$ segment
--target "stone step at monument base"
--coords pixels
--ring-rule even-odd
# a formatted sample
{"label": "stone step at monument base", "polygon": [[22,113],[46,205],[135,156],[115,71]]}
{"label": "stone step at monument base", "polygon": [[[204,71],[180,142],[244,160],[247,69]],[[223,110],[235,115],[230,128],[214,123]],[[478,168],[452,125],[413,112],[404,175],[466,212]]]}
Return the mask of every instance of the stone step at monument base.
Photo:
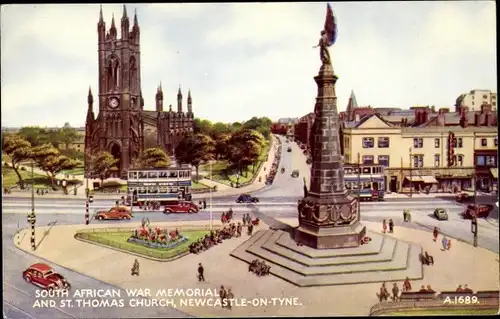
{"label": "stone step at monument base", "polygon": [[[394,256],[397,243],[395,239],[389,236],[384,236],[368,233],[372,240],[369,244],[360,246],[359,248],[329,249],[322,249],[320,257],[310,257],[314,254],[313,249],[306,246],[297,246],[293,241],[290,234],[285,232],[273,232],[271,236],[261,247],[270,252],[285,258],[289,259],[306,266],[320,266],[343,265],[368,263],[388,261],[392,260]],[[286,245],[279,243],[280,239],[283,243],[283,237],[290,237],[290,243]],[[355,249],[360,253],[355,255]]]}
{"label": "stone step at monument base", "polygon": [[[302,254],[284,256],[265,248],[272,247],[274,242],[274,248],[278,247],[285,248],[276,244],[280,236],[290,236],[289,234],[279,230],[269,230],[258,232],[234,250],[230,255],[236,258],[249,263],[256,259],[263,260],[271,266],[270,273],[284,280],[301,287],[370,283],[388,281],[402,281],[407,277],[413,280],[423,279],[423,268],[418,256],[422,251],[421,247],[417,245],[400,241],[390,237],[372,233],[369,235],[384,236],[383,240],[379,241],[380,245],[379,253],[367,255],[360,251],[360,263],[355,262],[356,256],[351,253],[346,256],[345,252],[335,255],[335,251],[341,251],[346,249],[333,249],[331,257],[313,258],[306,257]],[[339,259],[339,263],[318,266],[318,258],[321,262],[334,263],[334,259]],[[392,246],[392,259],[387,259],[387,255]],[[349,264],[342,263],[343,258],[349,258]],[[294,260],[294,257],[307,259]],[[378,259],[373,259],[379,255]],[[371,258],[372,262],[367,257]]]}

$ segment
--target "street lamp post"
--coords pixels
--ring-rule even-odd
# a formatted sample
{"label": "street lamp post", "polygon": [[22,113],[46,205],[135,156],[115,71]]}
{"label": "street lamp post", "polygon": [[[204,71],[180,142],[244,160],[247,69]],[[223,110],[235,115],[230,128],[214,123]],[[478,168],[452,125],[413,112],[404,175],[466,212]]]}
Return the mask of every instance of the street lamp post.
{"label": "street lamp post", "polygon": [[360,153],[357,153],[357,160],[358,174],[358,178],[357,197],[357,215],[358,221],[360,218],[360,196],[361,178],[361,162]]}
{"label": "street lamp post", "polygon": [[32,214],[28,215],[28,221],[31,225],[31,236],[30,240],[31,244],[31,248],[32,250],[36,250],[35,237],[35,225],[36,221],[35,208],[35,201],[34,180],[34,163],[32,159],[31,164],[31,177],[32,181],[31,194],[31,213]]}
{"label": "street lamp post", "polygon": [[478,231],[477,222],[477,218],[476,216],[472,216],[471,223],[471,231],[473,234],[473,246],[476,247],[478,246]]}
{"label": "street lamp post", "polygon": [[413,178],[412,167],[412,149],[410,146],[409,151],[409,159],[410,177],[410,198],[412,198],[413,193],[412,176]]}
{"label": "street lamp post", "polygon": [[[213,228],[213,218],[212,201],[212,189],[213,187],[211,185],[210,190],[209,202],[210,208],[209,207],[210,213],[210,230],[214,229]],[[209,163],[210,167],[210,180],[212,180],[212,161],[211,159]]]}

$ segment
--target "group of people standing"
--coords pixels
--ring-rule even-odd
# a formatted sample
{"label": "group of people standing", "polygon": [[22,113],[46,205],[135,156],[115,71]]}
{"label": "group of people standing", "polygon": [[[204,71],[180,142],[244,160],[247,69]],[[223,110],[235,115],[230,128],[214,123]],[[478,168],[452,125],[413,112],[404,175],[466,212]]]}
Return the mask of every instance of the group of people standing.
{"label": "group of people standing", "polygon": [[[441,251],[450,250],[451,246],[451,239],[449,239],[445,236],[444,235],[441,242],[442,246]],[[433,234],[433,241],[436,243],[439,235],[439,229],[438,227],[434,227]]]}
{"label": "group of people standing", "polygon": [[394,231],[394,223],[392,219],[389,219],[389,222],[387,226],[387,223],[385,219],[384,219],[382,223],[382,229],[383,233],[387,233],[387,227],[389,225],[389,233],[393,233]]}

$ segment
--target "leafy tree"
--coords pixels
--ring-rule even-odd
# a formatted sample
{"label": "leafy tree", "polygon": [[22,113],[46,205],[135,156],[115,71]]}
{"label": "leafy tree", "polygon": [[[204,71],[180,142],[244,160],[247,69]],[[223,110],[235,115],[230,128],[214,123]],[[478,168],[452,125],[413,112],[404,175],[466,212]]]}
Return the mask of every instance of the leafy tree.
{"label": "leafy tree", "polygon": [[233,133],[237,132],[238,131],[242,128],[242,123],[238,122],[233,122],[230,126],[230,132]]}
{"label": "leafy tree", "polygon": [[212,130],[212,123],[208,120],[203,120],[196,118],[194,121],[194,132],[197,133],[208,134],[206,135],[211,134]]}
{"label": "leafy tree", "polygon": [[77,162],[65,156],[60,154],[59,150],[49,143],[37,147],[33,148],[32,156],[35,161],[37,166],[42,170],[46,172],[51,181],[51,185],[54,190],[55,188],[55,178],[57,174],[63,170],[67,169],[71,169],[77,166]]}
{"label": "leafy tree", "polygon": [[163,168],[170,167],[171,163],[170,159],[163,149],[159,148],[147,148],[143,153],[140,159],[140,167],[145,168]]}
{"label": "leafy tree", "polygon": [[214,154],[215,159],[219,159],[224,158],[227,156],[229,148],[229,143],[231,136],[230,134],[226,133],[220,133],[215,135],[214,139],[215,145],[215,150]]}
{"label": "leafy tree", "polygon": [[69,126],[69,123],[65,123],[64,127],[58,130],[59,136],[60,141],[65,145],[65,149],[68,149],[70,144],[78,140],[79,136],[79,135],[76,129]]}
{"label": "leafy tree", "polygon": [[109,177],[112,172],[118,169],[117,167],[118,159],[115,159],[111,153],[107,152],[101,152],[93,156],[90,160],[90,165],[89,169],[91,175],[98,175],[101,180],[101,185],[103,185],[103,181]]}
{"label": "leafy tree", "polygon": [[214,158],[215,148],[215,142],[210,136],[203,134],[198,133],[187,137],[180,142],[175,151],[175,155],[177,159],[180,163],[189,164],[193,165],[196,169],[196,178],[199,179],[199,166],[204,162],[210,160]]}
{"label": "leafy tree", "polygon": [[19,185],[21,189],[24,189],[24,181],[22,177],[19,172],[21,163],[31,158],[32,152],[31,145],[29,141],[18,135],[8,135],[4,137],[3,146],[3,152],[9,156],[10,165],[13,169],[17,176],[19,181]]}
{"label": "leafy tree", "polygon": [[211,132],[213,137],[214,137],[219,134],[224,133],[229,133],[230,131],[230,125],[221,122],[217,122],[212,125],[212,129]]}
{"label": "leafy tree", "polygon": [[228,158],[231,163],[237,167],[241,175],[246,174],[243,170],[243,168],[251,164],[255,166],[256,162],[262,151],[262,148],[264,144],[264,138],[258,131],[247,129],[242,129],[231,136],[229,143],[229,147]]}
{"label": "leafy tree", "polygon": [[48,142],[47,132],[46,129],[38,127],[39,126],[26,126],[28,127],[23,127],[19,130],[18,135],[19,135],[29,142],[34,147],[42,145]]}

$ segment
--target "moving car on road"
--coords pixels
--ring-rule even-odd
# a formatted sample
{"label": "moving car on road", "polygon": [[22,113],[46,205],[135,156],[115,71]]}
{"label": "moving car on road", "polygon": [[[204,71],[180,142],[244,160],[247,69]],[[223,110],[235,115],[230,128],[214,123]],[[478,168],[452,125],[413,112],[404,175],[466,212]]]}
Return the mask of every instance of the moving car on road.
{"label": "moving car on road", "polygon": [[166,214],[175,213],[198,213],[199,211],[199,207],[195,204],[191,202],[187,201],[173,201],[168,203],[165,207],[163,212]]}
{"label": "moving car on road", "polygon": [[299,170],[296,169],[292,171],[291,176],[292,177],[294,178],[299,177]]}
{"label": "moving car on road", "polygon": [[248,194],[242,194],[236,199],[236,203],[254,203],[259,202],[259,199]]}
{"label": "moving car on road", "polygon": [[448,220],[448,214],[446,210],[442,208],[436,208],[434,211],[434,215],[437,220]]}
{"label": "moving car on road", "polygon": [[474,216],[478,218],[487,218],[489,215],[490,211],[494,209],[493,205],[483,204],[470,204],[464,212],[462,212],[461,216],[465,219],[472,219],[473,217]]}
{"label": "moving car on road", "polygon": [[96,213],[95,218],[95,219],[100,220],[129,220],[133,217],[129,207],[123,206],[115,206],[117,207],[113,207],[107,211],[100,211]]}
{"label": "moving car on road", "polygon": [[66,289],[70,289],[70,285],[66,279],[61,275],[57,273],[49,266],[45,264],[41,263],[36,263],[27,268],[22,274],[23,278],[26,282],[31,283],[43,289],[50,290]]}
{"label": "moving car on road", "polygon": [[463,192],[461,193],[459,193],[456,197],[456,201],[459,202],[463,203],[464,202],[470,202],[474,201],[474,195],[469,193]]}

